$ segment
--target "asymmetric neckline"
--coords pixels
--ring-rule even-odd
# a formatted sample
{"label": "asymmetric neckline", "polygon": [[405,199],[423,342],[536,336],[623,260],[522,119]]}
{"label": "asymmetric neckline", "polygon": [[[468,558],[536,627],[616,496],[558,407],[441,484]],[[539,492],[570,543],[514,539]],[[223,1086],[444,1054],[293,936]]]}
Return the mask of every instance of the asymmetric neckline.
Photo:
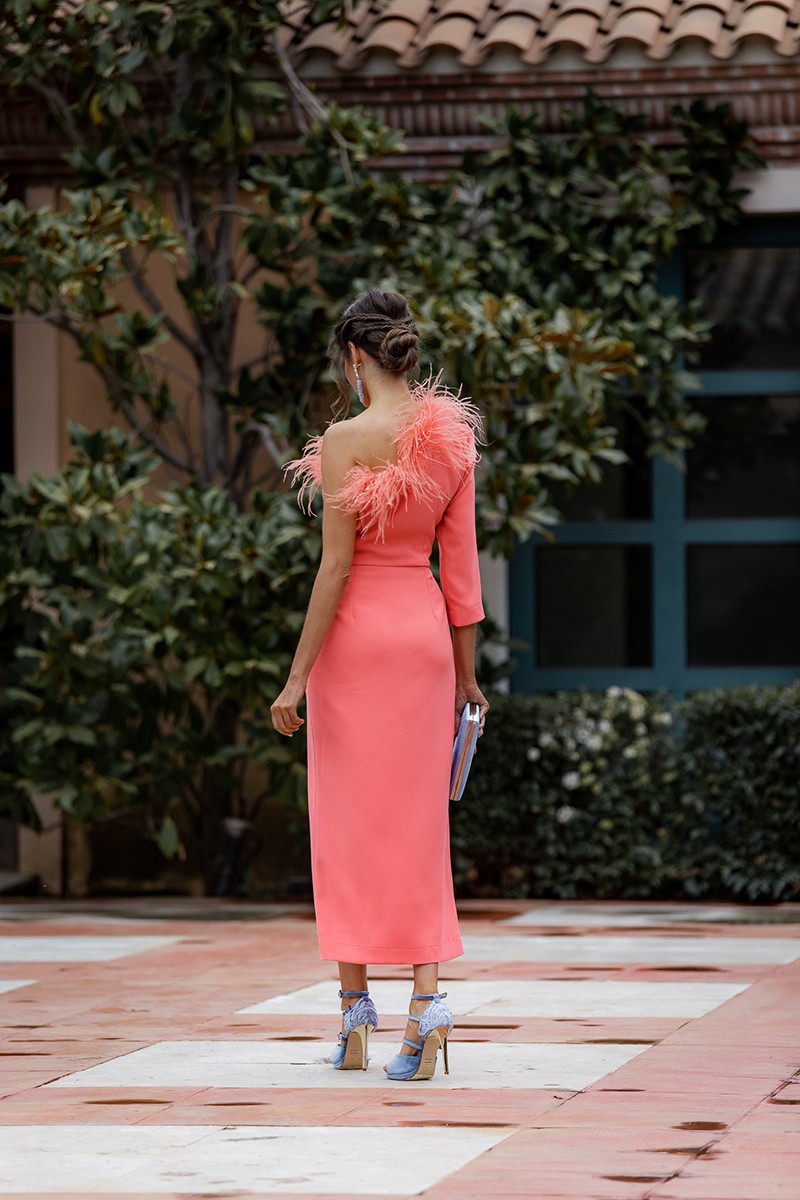
{"label": "asymmetric neckline", "polygon": [[396,434],[392,443],[397,456],[394,460],[385,460],[373,466],[364,463],[356,462],[348,470],[345,474],[345,478],[356,468],[378,473],[398,465],[404,450],[406,431],[419,420],[424,409],[424,390],[420,385],[416,385],[412,392],[413,403],[397,426]]}
{"label": "asymmetric neckline", "polygon": [[[324,503],[358,514],[360,535],[374,527],[378,538],[383,538],[391,516],[401,501],[407,504],[410,497],[422,503],[433,504],[446,499],[436,464],[447,463],[458,475],[475,466],[478,459],[475,436],[483,432],[481,413],[473,403],[450,392],[438,376],[417,384],[412,393],[416,400],[399,425],[395,439],[396,459],[372,466],[356,462],[345,473],[343,483],[334,493],[324,495]],[[322,487],[321,455],[323,434],[310,437],[301,457],[284,465],[284,472],[289,472],[301,485],[297,500],[311,516],[312,495]]]}

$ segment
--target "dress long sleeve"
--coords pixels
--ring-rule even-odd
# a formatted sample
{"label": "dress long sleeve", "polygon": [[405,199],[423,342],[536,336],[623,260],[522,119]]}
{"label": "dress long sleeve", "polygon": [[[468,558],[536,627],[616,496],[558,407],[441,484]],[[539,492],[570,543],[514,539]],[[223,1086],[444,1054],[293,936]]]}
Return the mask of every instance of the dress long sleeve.
{"label": "dress long sleeve", "polygon": [[440,580],[445,600],[449,624],[453,626],[471,625],[483,620],[485,616],[481,595],[481,585],[476,537],[474,467],[470,467],[465,473],[436,528],[440,562]]}

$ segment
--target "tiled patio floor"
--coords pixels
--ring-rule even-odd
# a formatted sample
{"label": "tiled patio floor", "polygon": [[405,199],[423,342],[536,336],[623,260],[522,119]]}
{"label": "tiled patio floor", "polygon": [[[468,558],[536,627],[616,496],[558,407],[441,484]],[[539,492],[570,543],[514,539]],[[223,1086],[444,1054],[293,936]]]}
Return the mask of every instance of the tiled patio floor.
{"label": "tiled patio floor", "polygon": [[441,985],[456,1016],[448,1075],[420,1084],[390,1083],[380,1069],[399,1043],[408,989],[402,968],[374,968],[371,988],[382,1017],[367,1072],[335,1073],[327,1062],[338,1025],[336,975],[319,958],[310,910],[208,901],[152,901],[63,904],[7,901],[0,911],[0,1193],[3,1197],[236,1198],[425,1196],[427,1200],[499,1200],[515,1197],[633,1200],[800,1200],[800,907],[543,902],[462,905],[465,957],[443,967]]}

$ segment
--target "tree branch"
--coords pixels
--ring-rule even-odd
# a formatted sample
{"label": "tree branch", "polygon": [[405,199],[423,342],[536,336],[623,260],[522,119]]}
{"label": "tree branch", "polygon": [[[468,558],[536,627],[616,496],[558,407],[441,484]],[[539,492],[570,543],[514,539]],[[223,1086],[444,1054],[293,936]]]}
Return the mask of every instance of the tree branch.
{"label": "tree branch", "polygon": [[300,107],[305,112],[312,122],[319,122],[325,125],[338,147],[341,167],[348,183],[354,186],[354,177],[350,161],[347,141],[338,130],[332,129],[326,109],[296,73],[288,55],[277,34],[272,34],[269,40],[271,49],[283,73],[290,90]]}
{"label": "tree branch", "polygon": [[124,399],[118,399],[119,406],[129,424],[134,435],[139,438],[152,448],[166,462],[187,474],[197,474],[193,462],[181,458],[170,450],[162,441],[148,431],[141,421],[137,417],[135,411],[129,401]]}
{"label": "tree branch", "polygon": [[162,317],[164,326],[172,336],[184,346],[194,358],[198,358],[202,353],[200,345],[170,316],[154,291],[143,276],[140,266],[136,263],[133,253],[130,249],[122,250],[121,258],[138,293],[153,313]]}
{"label": "tree branch", "polygon": [[50,109],[75,146],[80,145],[83,140],[80,129],[74,117],[66,97],[54,87],[46,85],[31,75],[25,81],[27,85],[44,98]]}

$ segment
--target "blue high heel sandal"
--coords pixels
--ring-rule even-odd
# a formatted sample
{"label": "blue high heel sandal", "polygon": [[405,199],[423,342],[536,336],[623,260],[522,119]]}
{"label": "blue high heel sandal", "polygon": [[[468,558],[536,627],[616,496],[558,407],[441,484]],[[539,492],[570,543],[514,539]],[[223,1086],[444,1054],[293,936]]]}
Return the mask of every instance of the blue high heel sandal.
{"label": "blue high heel sandal", "polygon": [[435,1073],[437,1056],[440,1045],[443,1051],[445,1074],[449,1074],[447,1040],[453,1028],[453,1017],[449,1007],[442,1002],[447,993],[413,994],[411,1000],[426,1000],[431,1001],[420,1017],[409,1013],[408,1019],[419,1023],[420,1042],[403,1037],[403,1043],[416,1051],[413,1055],[396,1054],[385,1067],[388,1079],[408,1081],[432,1079]]}
{"label": "blue high heel sandal", "polygon": [[368,1034],[378,1028],[378,1015],[368,991],[339,991],[339,998],[357,998],[356,1003],[343,1010],[344,1018],[344,1031],[338,1034],[339,1043],[332,1053],[331,1062],[336,1069],[341,1070],[367,1069]]}

